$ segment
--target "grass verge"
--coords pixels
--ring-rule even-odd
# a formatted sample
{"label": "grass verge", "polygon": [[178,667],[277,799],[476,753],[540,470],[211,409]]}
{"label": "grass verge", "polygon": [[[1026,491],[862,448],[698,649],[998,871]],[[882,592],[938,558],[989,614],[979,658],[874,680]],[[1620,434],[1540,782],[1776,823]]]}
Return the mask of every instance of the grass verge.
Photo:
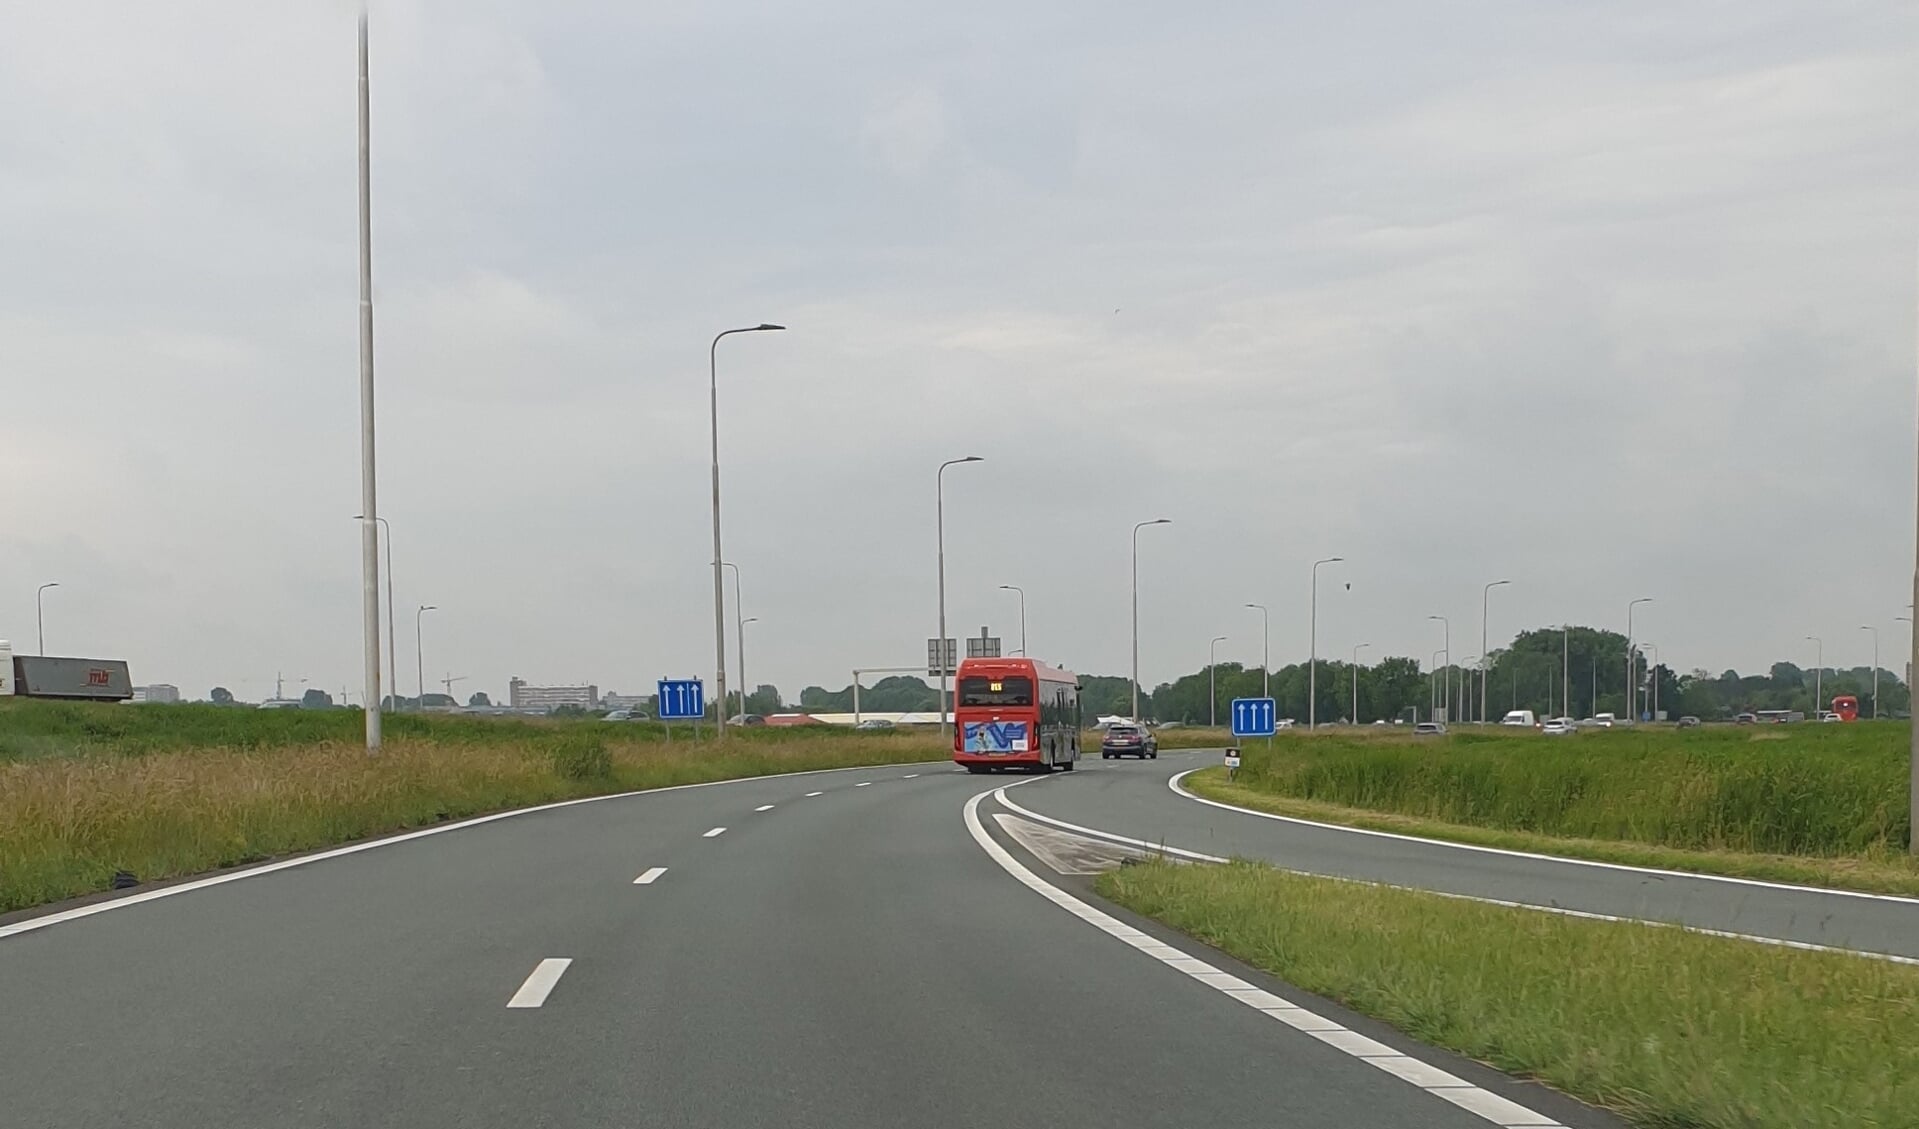
{"label": "grass verge", "polygon": [[1109,872],[1097,881],[1103,896],[1190,934],[1297,986],[1381,1019],[1426,1042],[1547,1083],[1651,1129],[1851,1129],[1919,1125],[1919,968],[1837,954],[1809,953],[1629,923],[1597,922],[1346,882],[1302,877],[1250,862],[1208,867],[1152,863]]}
{"label": "grass verge", "polygon": [[1463,824],[1275,794],[1226,780],[1225,769],[1214,766],[1189,775],[1181,783],[1195,794],[1219,802],[1285,816],[1474,845],[1676,871],[1919,897],[1919,862],[1907,856],[1888,854],[1840,858],[1793,856],[1722,850],[1689,850],[1628,841],[1575,838]]}
{"label": "grass verge", "polygon": [[836,739],[755,731],[730,738],[725,745],[645,739],[584,724],[484,732],[485,741],[406,736],[390,739],[377,758],[345,740],[257,747],[197,748],[123,755],[59,755],[0,761],[0,912],[23,908],[110,888],[115,870],[127,870],[143,881],[173,878],[499,810],[598,794],[794,771],[940,759],[946,748],[936,734],[842,734]]}

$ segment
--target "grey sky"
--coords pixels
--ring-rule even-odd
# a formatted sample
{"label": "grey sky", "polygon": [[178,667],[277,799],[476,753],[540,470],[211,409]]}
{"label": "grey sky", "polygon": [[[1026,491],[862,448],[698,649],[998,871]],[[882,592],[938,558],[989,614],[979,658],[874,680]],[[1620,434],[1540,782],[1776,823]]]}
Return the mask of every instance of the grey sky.
{"label": "grey sky", "polygon": [[[1874,623],[1898,668],[1911,554],[1919,8],[1907,3],[1369,4],[622,5],[496,2],[377,4],[373,32],[381,508],[395,528],[403,687],[414,685],[411,608],[429,602],[427,669],[500,695],[509,675],[630,690],[712,668],[704,349],[718,329],[772,319],[793,329],[722,344],[721,417],[727,556],[743,566],[752,682],[845,684],[849,668],[921,662],[934,619],[933,469],[944,457],[986,456],[948,474],[948,622],[1016,634],[1012,583],[1027,587],[1033,653],[1094,673],[1126,671],[1129,526],[1168,515],[1142,538],[1142,674],[1150,684],[1200,665],[1215,633],[1224,658],[1258,660],[1257,600],[1272,605],[1275,661],[1305,656],[1308,562],[1337,553],[1351,563],[1321,571],[1320,653],[1431,656],[1449,614],[1457,659],[1477,653],[1480,585],[1496,578],[1491,635],[1563,620],[1621,628],[1628,598],[1654,595],[1635,622],[1673,666],[1748,669],[1781,658],[1864,664]],[[0,48],[0,635],[31,645],[34,586],[48,579],[49,650],[130,658],[136,678],[264,696],[276,669],[337,691],[360,683],[352,5],[19,4]]]}

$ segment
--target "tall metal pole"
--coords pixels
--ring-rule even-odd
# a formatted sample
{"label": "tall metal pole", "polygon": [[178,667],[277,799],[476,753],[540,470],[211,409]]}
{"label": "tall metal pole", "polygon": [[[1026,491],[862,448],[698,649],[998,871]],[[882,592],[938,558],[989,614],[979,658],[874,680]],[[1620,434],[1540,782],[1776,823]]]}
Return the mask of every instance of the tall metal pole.
{"label": "tall metal pole", "polygon": [[38,655],[45,656],[43,594],[48,588],[60,586],[58,582],[51,582],[40,585],[36,592],[36,612],[38,635]]}
{"label": "tall metal pole", "polygon": [[[1919,701],[1909,700],[1909,814],[1909,853],[1919,857],[1919,711],[1913,708]],[[1919,629],[1910,633],[1908,676],[1908,690],[1911,691],[1912,672],[1919,671]],[[1913,586],[1914,604],[1919,606],[1919,539],[1916,538]],[[1919,351],[1915,352],[1915,364],[1919,367]],[[1919,320],[1915,321],[1915,329],[1919,332]],[[1915,496],[1915,504],[1919,507],[1919,496]]]}
{"label": "tall metal pole", "polygon": [[1649,680],[1651,684],[1650,695],[1650,714],[1655,722],[1659,716],[1659,694],[1660,670],[1663,665],[1659,650],[1656,644],[1648,642],[1644,646],[1652,652],[1652,664],[1649,668]]}
{"label": "tall metal pole", "polygon": [[1218,642],[1227,640],[1226,636],[1219,636],[1213,638],[1209,644],[1209,660],[1208,664],[1209,684],[1209,727],[1217,728],[1216,659],[1216,646]]}
{"label": "tall metal pole", "polygon": [[1634,684],[1636,669],[1632,623],[1634,607],[1639,603],[1652,602],[1652,598],[1638,598],[1630,601],[1628,605],[1625,690],[1626,696],[1626,718],[1630,721],[1637,721],[1637,692]]}
{"label": "tall metal pole", "polygon": [[[395,712],[399,711],[397,680],[397,624],[394,613],[393,572],[390,522],[385,517],[376,517],[376,521],[382,528],[386,566],[387,610],[387,639],[388,645],[387,682],[390,687],[390,695]],[[362,515],[355,515],[355,520],[364,520]]]}
{"label": "tall metal pole", "polygon": [[1490,662],[1490,654],[1487,637],[1487,625],[1490,588],[1510,584],[1510,580],[1501,579],[1485,585],[1482,592],[1482,650],[1480,658],[1482,669],[1480,684],[1479,723],[1484,724],[1489,720],[1487,706],[1487,687]]}
{"label": "tall metal pole", "polygon": [[1816,719],[1825,708],[1823,701],[1823,641],[1820,637],[1809,635],[1804,638],[1816,643],[1815,689],[1813,705],[1813,714]]}
{"label": "tall metal pole", "polygon": [[1352,705],[1351,720],[1354,725],[1359,725],[1359,712],[1357,708],[1358,694],[1358,653],[1361,649],[1371,647],[1371,643],[1361,643],[1355,645],[1353,649],[1352,668]]}
{"label": "tall metal pole", "polygon": [[1309,637],[1309,731],[1316,728],[1316,651],[1317,569],[1323,564],[1341,562],[1343,557],[1334,557],[1315,561],[1312,566],[1311,603]]}
{"label": "tall metal pole", "polygon": [[1860,629],[1870,631],[1873,638],[1873,666],[1872,699],[1873,704],[1872,717],[1875,721],[1879,717],[1878,708],[1879,699],[1878,678],[1880,661],[1879,654],[1879,637],[1877,628],[1870,625],[1861,625]]}
{"label": "tall metal pole", "polygon": [[[1451,711],[1452,685],[1450,651],[1450,625],[1447,617],[1440,615],[1428,615],[1428,619],[1442,621],[1445,654],[1447,658],[1447,667],[1445,675],[1445,692],[1439,699],[1445,706],[1449,715]],[[1447,720],[1458,721],[1456,717]]]}
{"label": "tall metal pole", "polygon": [[423,636],[422,619],[424,612],[438,609],[433,605],[420,605],[416,611],[416,683],[418,691],[417,708],[423,711],[424,707],[423,646]]}
{"label": "tall metal pole", "polygon": [[[723,562],[723,567],[733,571],[735,593],[734,604],[736,623],[736,649],[739,654],[737,665],[739,672],[739,690],[742,699],[740,709],[742,716],[747,712],[745,702],[750,691],[745,676],[743,654],[743,630],[744,622],[741,618],[743,611],[740,583],[740,571],[734,562]],[[722,702],[722,710],[726,704]]]}
{"label": "tall metal pole", "polygon": [[942,462],[936,474],[936,529],[938,545],[938,632],[936,638],[935,650],[940,670],[940,694],[939,705],[942,736],[950,735],[948,699],[949,669],[946,653],[946,630],[943,531],[943,475],[948,466],[983,461],[981,457],[969,455],[961,458]]}
{"label": "tall metal pole", "polygon": [[1570,718],[1573,713],[1570,707],[1569,628],[1566,624],[1562,626],[1562,716]]}
{"label": "tall metal pole", "polygon": [[1432,657],[1429,693],[1429,720],[1438,720],[1436,712],[1441,703],[1439,670],[1441,657],[1445,652],[1437,650]]}
{"label": "tall metal pole", "polygon": [[1161,518],[1138,523],[1132,529],[1132,657],[1131,680],[1131,719],[1136,723],[1141,722],[1139,705],[1138,616],[1138,539],[1140,529],[1150,525],[1170,524],[1170,519]]}
{"label": "tall metal pole", "polygon": [[358,21],[358,183],[359,205],[359,326],[361,425],[363,617],[365,746],[372,753],[381,747],[379,580],[376,471],[370,167],[370,112],[367,13],[363,7]]}
{"label": "tall metal pole", "polygon": [[744,663],[744,628],[745,624],[759,621],[759,617],[747,617],[739,621],[737,634],[738,648],[738,667],[740,674],[740,682],[742,699],[741,704],[741,714],[743,719],[748,711],[747,707],[748,685],[746,679]]}
{"label": "tall metal pole", "polygon": [[1269,611],[1264,604],[1248,603],[1245,607],[1260,610],[1262,614],[1262,697],[1270,698],[1270,634]]}
{"label": "tall metal pole", "polygon": [[1020,620],[1020,643],[1019,654],[1023,657],[1027,657],[1026,628],[1026,601],[1022,586],[1002,584],[999,588],[1005,590],[1011,590],[1016,592],[1019,598]]}
{"label": "tall metal pole", "polygon": [[709,351],[709,393],[710,405],[712,520],[714,597],[717,705],[716,714],[718,739],[726,737],[727,722],[725,712],[727,702],[724,636],[724,608],[723,557],[721,535],[720,481],[717,421],[717,345],[723,337],[738,333],[784,330],[783,326],[764,323],[757,326],[729,329],[714,336]]}

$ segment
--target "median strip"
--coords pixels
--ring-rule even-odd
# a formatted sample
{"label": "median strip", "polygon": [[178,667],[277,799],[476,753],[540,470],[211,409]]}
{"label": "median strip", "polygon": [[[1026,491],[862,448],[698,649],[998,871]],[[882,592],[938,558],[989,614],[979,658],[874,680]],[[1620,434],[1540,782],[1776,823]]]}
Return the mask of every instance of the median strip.
{"label": "median strip", "polygon": [[572,963],[571,958],[544,958],[539,963],[509,1001],[506,1007],[514,1009],[534,1009],[542,1007],[547,998]]}

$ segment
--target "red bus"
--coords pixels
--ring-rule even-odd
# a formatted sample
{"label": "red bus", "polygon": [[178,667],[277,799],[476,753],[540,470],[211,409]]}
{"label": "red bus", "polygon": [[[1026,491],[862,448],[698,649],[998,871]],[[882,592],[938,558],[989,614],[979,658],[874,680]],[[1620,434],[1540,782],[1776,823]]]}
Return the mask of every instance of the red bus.
{"label": "red bus", "polygon": [[1020,766],[1041,772],[1073,768],[1079,756],[1080,713],[1077,675],[1027,658],[967,658],[959,665],[954,696],[954,760],[976,774],[1000,767]]}
{"label": "red bus", "polygon": [[1852,722],[1858,720],[1859,708],[1859,702],[1856,695],[1847,694],[1836,696],[1832,699],[1832,711],[1837,714],[1841,722]]}

